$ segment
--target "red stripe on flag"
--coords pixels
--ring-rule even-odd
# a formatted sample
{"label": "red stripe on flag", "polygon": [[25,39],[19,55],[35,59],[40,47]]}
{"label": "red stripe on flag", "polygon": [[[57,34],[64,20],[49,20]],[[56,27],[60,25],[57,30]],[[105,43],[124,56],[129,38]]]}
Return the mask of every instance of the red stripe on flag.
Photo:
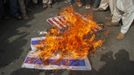
{"label": "red stripe on flag", "polygon": [[57,26],[58,25],[61,27],[63,27],[63,25],[59,23],[56,19],[57,18],[52,18],[52,19],[56,24],[57,22]]}
{"label": "red stripe on flag", "polygon": [[53,25],[55,24],[49,19],[48,18],[48,22]]}
{"label": "red stripe on flag", "polygon": [[62,19],[62,17],[58,17],[58,19],[63,23],[61,24],[65,24],[65,20]]}
{"label": "red stripe on flag", "polygon": [[59,22],[60,26],[61,24],[63,28],[64,26],[64,22],[63,24],[60,20],[61,17],[56,17],[55,20]]}
{"label": "red stripe on flag", "polygon": [[59,27],[55,25],[51,19],[48,19],[48,21],[50,24],[55,26],[57,27]]}
{"label": "red stripe on flag", "polygon": [[64,20],[62,21],[66,21],[65,17],[60,18]]}
{"label": "red stripe on flag", "polygon": [[62,22],[62,26],[65,27],[67,26],[64,24],[66,24],[65,20],[61,19],[64,17],[57,17],[60,22],[61,24]]}

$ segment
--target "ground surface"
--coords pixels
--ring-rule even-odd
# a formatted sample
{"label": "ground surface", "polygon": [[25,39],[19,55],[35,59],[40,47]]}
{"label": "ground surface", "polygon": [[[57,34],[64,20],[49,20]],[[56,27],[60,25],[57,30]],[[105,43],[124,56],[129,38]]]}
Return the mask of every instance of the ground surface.
{"label": "ground surface", "polygon": [[[36,6],[33,10],[33,11],[31,15],[33,15],[33,19],[26,21],[21,21],[13,19],[6,21],[0,21],[0,44],[0,75],[45,75],[43,71],[26,69],[22,69],[21,66],[24,59],[27,53],[30,49],[30,40],[32,37],[39,36],[38,33],[40,31],[46,31],[50,26],[46,21],[47,18],[57,15],[58,12],[60,8],[62,8],[66,5],[62,2],[58,3],[55,3],[53,7],[54,8],[49,8],[45,10],[40,7]],[[134,75],[134,33],[133,35],[134,30],[134,26],[132,26],[125,39],[121,41],[116,40],[115,36],[116,36],[120,29],[120,27],[109,27],[106,29],[110,31],[110,32],[106,39],[104,44],[102,48],[97,50],[95,55],[90,55],[89,58],[92,64],[92,71],[72,71],[71,70],[70,75]],[[105,17],[110,17],[110,12],[106,11],[107,12],[94,12],[93,15],[95,18],[96,22],[101,23],[102,23],[106,22]],[[68,75],[69,73],[69,71],[62,71],[57,74],[58,75]],[[80,12],[88,12],[90,11],[83,9],[85,8],[75,8]],[[50,71],[46,71],[50,74],[48,75],[51,75]]]}

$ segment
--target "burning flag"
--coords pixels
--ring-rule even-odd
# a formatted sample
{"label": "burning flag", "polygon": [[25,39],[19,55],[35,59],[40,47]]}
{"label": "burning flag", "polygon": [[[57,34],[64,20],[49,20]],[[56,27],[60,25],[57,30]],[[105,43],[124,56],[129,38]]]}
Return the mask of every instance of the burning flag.
{"label": "burning flag", "polygon": [[61,60],[66,58],[73,59],[82,59],[86,58],[88,54],[96,50],[96,48],[101,46],[103,42],[102,40],[96,39],[97,31],[101,29],[102,28],[98,26],[96,22],[91,19],[91,16],[88,16],[84,17],[78,13],[74,11],[75,10],[71,7],[66,7],[60,14],[60,16],[52,18],[49,18],[47,21],[51,24],[55,26],[49,30],[47,36],[46,34],[46,38],[43,40],[37,45],[36,46],[38,50],[37,52],[40,59],[46,63],[48,59],[55,58],[59,59],[56,61],[61,61]]}
{"label": "burning flag", "polygon": [[91,65],[87,57],[91,52],[95,52],[97,47],[99,47],[102,45],[103,41],[104,40],[98,39],[97,40],[97,36],[98,32],[101,28],[96,22],[92,20],[91,16],[84,16],[74,11],[75,10],[71,7],[67,7],[62,11],[60,12],[60,16],[50,18],[46,21],[53,25],[53,26],[47,33],[45,37],[32,38],[31,41],[31,46],[32,50],[28,53],[27,57],[26,57],[22,66],[24,68],[30,68],[46,70],[62,69],[75,70],[91,70]]}

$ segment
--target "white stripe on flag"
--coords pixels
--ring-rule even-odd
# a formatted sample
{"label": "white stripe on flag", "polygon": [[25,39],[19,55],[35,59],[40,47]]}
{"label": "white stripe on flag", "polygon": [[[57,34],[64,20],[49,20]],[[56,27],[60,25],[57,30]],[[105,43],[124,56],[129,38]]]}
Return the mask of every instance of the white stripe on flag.
{"label": "white stripe on flag", "polygon": [[61,20],[60,22],[60,18],[62,17],[58,17],[54,18],[58,21],[56,22],[59,22],[60,26],[64,27],[64,22],[63,24]]}
{"label": "white stripe on flag", "polygon": [[54,23],[58,28],[62,29],[62,27],[61,26],[55,18],[54,16],[52,19]]}
{"label": "white stripe on flag", "polygon": [[[54,18],[50,18],[47,20],[49,20],[48,22],[51,24],[57,26],[58,28],[62,29],[62,27],[54,21]],[[49,21],[50,21],[53,23],[51,23]]]}
{"label": "white stripe on flag", "polygon": [[66,22],[64,17],[62,16],[58,16],[59,19],[62,23],[63,21],[63,26],[66,27],[65,22]]}
{"label": "white stripe on flag", "polygon": [[59,17],[54,17],[53,21],[54,20],[58,25],[59,23],[59,26],[63,27],[63,24],[61,23],[60,22],[58,18]]}

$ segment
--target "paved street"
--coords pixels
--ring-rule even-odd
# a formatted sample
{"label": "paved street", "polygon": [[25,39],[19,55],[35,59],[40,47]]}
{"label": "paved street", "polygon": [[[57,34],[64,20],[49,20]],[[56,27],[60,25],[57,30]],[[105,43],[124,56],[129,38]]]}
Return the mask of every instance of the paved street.
{"label": "paved street", "polygon": [[[38,35],[40,31],[47,31],[51,26],[46,21],[47,18],[51,17],[56,16],[60,9],[66,6],[67,5],[63,3],[65,2],[58,2],[60,3],[55,3],[53,6],[53,8],[43,9],[40,6],[36,6],[33,10],[30,15],[34,16],[33,17],[33,19],[27,21],[23,20],[17,20],[13,19],[5,21],[0,21],[0,44],[0,75],[47,75],[44,73],[48,73],[48,75],[52,75],[51,71],[43,71],[31,69],[22,69],[21,66],[28,51],[30,51],[30,40],[32,37],[41,36],[39,35]],[[134,29],[134,23],[133,23],[125,39],[121,41],[117,40],[116,41],[116,36],[120,30],[120,27],[106,27],[105,29],[109,31],[109,35],[106,37],[104,45],[103,44],[102,48],[97,49],[96,53],[93,55],[94,54],[89,55],[89,58],[92,65],[92,70],[90,71],[60,71],[55,75],[134,75]],[[97,23],[103,23],[107,21],[105,17],[110,17],[110,12],[108,11],[104,11],[106,12],[94,12],[93,15],[94,18]],[[83,13],[87,12],[90,13],[90,11],[83,8],[76,8],[78,7],[74,8],[79,12]]]}

